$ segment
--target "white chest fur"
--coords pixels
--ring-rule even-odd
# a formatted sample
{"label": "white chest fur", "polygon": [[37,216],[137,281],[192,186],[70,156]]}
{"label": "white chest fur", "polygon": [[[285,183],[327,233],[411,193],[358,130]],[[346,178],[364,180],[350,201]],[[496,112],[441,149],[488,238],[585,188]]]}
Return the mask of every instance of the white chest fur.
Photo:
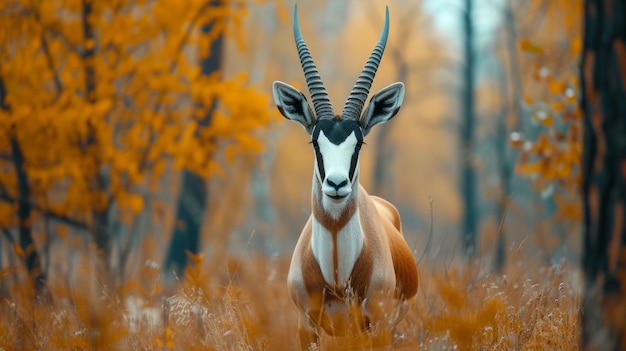
{"label": "white chest fur", "polygon": [[[319,266],[325,281],[332,286],[345,287],[352,272],[354,266],[362,250],[364,241],[358,211],[356,211],[352,217],[342,229],[338,232],[335,240],[332,233],[327,230],[313,218],[311,245],[312,252]],[[337,281],[335,281],[335,269],[336,271]]]}

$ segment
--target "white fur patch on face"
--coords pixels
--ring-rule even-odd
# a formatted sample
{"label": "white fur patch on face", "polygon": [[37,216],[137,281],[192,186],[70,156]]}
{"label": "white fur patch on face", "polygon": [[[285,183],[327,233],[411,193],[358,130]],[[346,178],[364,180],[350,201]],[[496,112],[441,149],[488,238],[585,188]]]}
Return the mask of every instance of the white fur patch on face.
{"label": "white fur patch on face", "polygon": [[[335,219],[338,219],[342,214],[348,202],[348,199],[352,198],[352,196],[348,196],[341,200],[335,200],[327,196],[322,196],[321,202],[324,210]],[[355,183],[353,183],[351,191],[355,193],[355,195],[358,190],[358,162],[354,177]]]}
{"label": "white fur patch on face", "polygon": [[322,192],[329,196],[344,196],[349,195],[352,189],[351,179],[349,179],[351,161],[358,141],[353,131],[343,142],[338,145],[332,143],[321,130],[317,139],[319,147],[319,151],[322,157],[325,175],[325,179],[321,179],[322,188]]}
{"label": "white fur patch on face", "polygon": [[[313,232],[311,246],[312,252],[319,266],[325,281],[332,286],[336,286],[345,287],[352,272],[354,266],[362,250],[364,241],[358,210],[344,227],[337,234],[337,248],[334,247],[333,238],[333,234],[326,230],[317,220],[313,219]],[[337,266],[337,271],[338,281],[334,282],[334,267]],[[336,248],[337,252],[337,261],[335,266],[333,253]]]}

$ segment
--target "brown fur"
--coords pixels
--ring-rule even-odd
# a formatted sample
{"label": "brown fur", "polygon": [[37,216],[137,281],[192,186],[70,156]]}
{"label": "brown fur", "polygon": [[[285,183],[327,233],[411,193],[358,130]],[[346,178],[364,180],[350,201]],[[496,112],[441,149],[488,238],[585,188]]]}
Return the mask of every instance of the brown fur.
{"label": "brown fur", "polygon": [[418,286],[418,272],[413,255],[404,238],[402,232],[400,218],[398,211],[392,204],[385,200],[375,196],[370,196],[375,204],[378,211],[382,214],[386,214],[386,216],[381,216],[382,220],[388,219],[398,231],[390,230],[385,231],[388,237],[396,278],[396,293],[398,298],[406,299],[410,298],[416,294]]}
{"label": "brown fur", "polygon": [[[367,298],[371,300],[385,289],[390,288],[385,281],[371,280],[375,265],[378,270],[388,271],[392,270],[395,277],[395,289],[393,293],[396,298],[403,300],[412,298],[417,293],[418,277],[416,263],[410,250],[403,237],[399,213],[393,205],[385,200],[368,194],[363,187],[359,185],[357,199],[348,203],[344,212],[336,220],[322,209],[320,201],[322,194],[314,194],[312,202],[314,212],[303,229],[294,253],[294,258],[299,255],[301,272],[305,291],[299,290],[300,285],[290,282],[289,288],[292,298],[298,307],[308,316],[308,320],[313,328],[323,327],[329,334],[334,335],[332,324],[324,312],[324,305],[329,302],[339,300],[347,302],[346,286],[330,286],[325,281],[311,249],[312,223],[313,217],[332,234],[336,236],[358,209],[364,238],[363,248],[354,266],[349,279],[349,287],[355,295],[352,302],[360,305]],[[305,340],[317,340],[314,336],[308,335]],[[300,332],[307,334],[306,330]]]}
{"label": "brown fur", "polygon": [[356,210],[356,202],[353,198],[347,203],[345,208],[341,215],[336,219],[324,210],[321,202],[322,194],[321,189],[317,188],[316,192],[317,192],[316,196],[313,196],[311,200],[312,203],[313,215],[318,222],[327,230],[335,235],[343,228],[352,217]]}

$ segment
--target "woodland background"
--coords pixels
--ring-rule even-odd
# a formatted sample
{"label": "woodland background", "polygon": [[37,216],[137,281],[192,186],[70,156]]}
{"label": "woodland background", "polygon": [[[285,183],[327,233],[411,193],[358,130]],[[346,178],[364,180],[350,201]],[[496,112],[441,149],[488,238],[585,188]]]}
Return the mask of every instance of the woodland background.
{"label": "woodland background", "polygon": [[[291,4],[283,1],[11,0],[0,3],[0,310],[0,349],[289,349],[295,346],[297,318],[286,293],[285,280],[290,254],[308,215],[313,154],[301,126],[282,120],[271,100],[271,83],[278,79],[306,91],[291,28]],[[399,330],[349,340],[353,348],[377,347],[395,340],[397,348],[448,349],[574,349],[580,347],[584,238],[582,184],[583,122],[581,76],[585,8],[581,0],[389,0],[391,27],[386,52],[371,91],[401,80],[408,90],[399,116],[371,133],[361,155],[361,181],[368,191],[392,201],[401,212],[405,236],[419,262],[420,291]],[[372,1],[302,1],[298,6],[303,34],[335,106],[342,104],[379,36],[385,4]],[[326,340],[328,347],[345,348],[341,340]]]}

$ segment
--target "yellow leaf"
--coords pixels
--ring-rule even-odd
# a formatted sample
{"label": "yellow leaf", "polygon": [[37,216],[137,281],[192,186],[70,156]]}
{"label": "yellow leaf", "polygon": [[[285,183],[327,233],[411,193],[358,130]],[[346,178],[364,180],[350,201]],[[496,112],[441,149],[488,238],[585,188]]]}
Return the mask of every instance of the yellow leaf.
{"label": "yellow leaf", "polygon": [[85,45],[85,50],[93,50],[95,47],[95,40],[90,38],[91,39],[86,40]]}
{"label": "yellow leaf", "polygon": [[528,39],[521,39],[519,43],[520,49],[527,52],[537,54],[539,54],[543,52],[543,48],[530,42]]}
{"label": "yellow leaf", "polygon": [[564,82],[559,81],[551,79],[548,83],[548,90],[550,94],[555,95],[559,95],[564,93],[567,86]]}
{"label": "yellow leaf", "polygon": [[142,196],[137,194],[128,194],[127,197],[127,204],[131,211],[135,214],[139,214],[142,212],[144,205],[144,200]]}
{"label": "yellow leaf", "polygon": [[580,37],[576,37],[572,39],[570,43],[570,51],[572,55],[577,56],[581,54],[582,50],[582,41]]}
{"label": "yellow leaf", "polygon": [[63,225],[59,225],[57,228],[56,234],[59,238],[64,239],[67,237],[68,233],[67,227]]}
{"label": "yellow leaf", "polygon": [[112,101],[109,99],[102,99],[98,101],[94,107],[94,112],[99,115],[103,115],[107,113],[110,109],[112,105]]}
{"label": "yellow leaf", "polygon": [[1,201],[0,202],[0,227],[6,228],[11,226],[13,222],[16,215],[17,207],[18,207],[17,203],[13,204]]}
{"label": "yellow leaf", "polygon": [[540,112],[533,114],[533,119],[537,122],[549,128],[553,126],[554,124],[554,117],[550,114],[549,114],[544,111],[538,111]]}
{"label": "yellow leaf", "polygon": [[21,247],[20,247],[17,243],[13,245],[15,253],[18,257],[23,257],[23,251]]}
{"label": "yellow leaf", "polygon": [[535,162],[531,163],[518,163],[516,166],[516,173],[524,175],[531,175],[539,172],[540,168],[540,164],[538,162]]}
{"label": "yellow leaf", "polygon": [[557,101],[550,103],[550,105],[555,112],[559,113],[563,111],[565,107],[565,104],[562,102],[555,102]]}
{"label": "yellow leaf", "polygon": [[524,98],[524,102],[529,105],[533,104],[534,103],[534,99],[533,98],[529,96],[525,96]]}

